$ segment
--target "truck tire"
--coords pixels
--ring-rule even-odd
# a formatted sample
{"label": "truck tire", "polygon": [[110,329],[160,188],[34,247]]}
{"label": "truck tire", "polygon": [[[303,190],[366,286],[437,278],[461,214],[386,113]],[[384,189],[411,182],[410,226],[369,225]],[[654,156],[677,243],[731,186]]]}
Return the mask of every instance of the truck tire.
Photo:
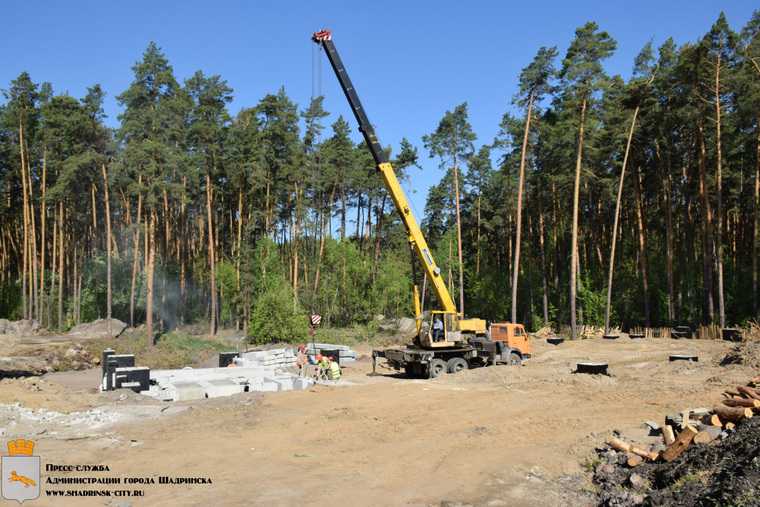
{"label": "truck tire", "polygon": [[431,360],[428,366],[428,378],[432,379],[438,377],[443,374],[447,372],[447,367],[446,363],[441,359],[436,358]]}
{"label": "truck tire", "polygon": [[511,352],[509,356],[509,365],[512,366],[519,366],[522,364],[522,360],[521,356],[517,353],[515,352]]}
{"label": "truck tire", "polygon": [[446,364],[447,372],[451,374],[456,373],[460,371],[468,369],[468,365],[467,361],[463,358],[459,357],[455,357],[448,360]]}

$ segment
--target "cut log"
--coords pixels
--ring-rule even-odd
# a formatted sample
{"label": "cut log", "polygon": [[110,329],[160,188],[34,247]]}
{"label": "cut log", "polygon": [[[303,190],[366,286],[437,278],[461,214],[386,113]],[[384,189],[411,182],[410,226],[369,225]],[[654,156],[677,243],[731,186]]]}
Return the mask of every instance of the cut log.
{"label": "cut log", "polygon": [[754,389],[749,387],[741,386],[737,386],[737,391],[746,397],[753,399],[760,400],[760,394]]}
{"label": "cut log", "polygon": [[704,416],[701,420],[704,424],[717,427],[721,427],[722,426],[722,422],[717,414],[709,414]]}
{"label": "cut log", "polygon": [[611,437],[607,440],[607,444],[614,449],[623,452],[631,452],[632,445],[619,439],[615,437]]}
{"label": "cut log", "polygon": [[646,450],[632,446],[630,452],[641,457],[646,459],[650,461],[656,461],[659,456],[659,453],[651,451]]}
{"label": "cut log", "polygon": [[721,428],[716,427],[712,426],[707,426],[694,437],[693,441],[697,444],[707,444],[711,442],[715,439],[719,437],[722,431]]}
{"label": "cut log", "polygon": [[685,427],[689,425],[690,421],[690,410],[688,409],[681,412],[681,421],[680,428],[681,430],[685,429]]}
{"label": "cut log", "polygon": [[725,430],[730,431],[734,431],[735,429],[735,423],[731,422],[727,422],[725,426]]}
{"label": "cut log", "polygon": [[670,462],[674,460],[684,452],[697,434],[697,430],[690,426],[686,426],[686,428],[681,432],[675,440],[661,455],[665,461]]}
{"label": "cut log", "polygon": [[626,462],[629,467],[635,467],[642,463],[644,460],[644,458],[636,454],[630,453],[628,453]]}
{"label": "cut log", "polygon": [[665,425],[662,430],[664,443],[669,446],[670,445],[675,441],[675,437],[673,429],[674,428],[670,425]]}
{"label": "cut log", "polygon": [[760,400],[755,399],[739,398],[732,398],[723,400],[722,401],[723,404],[729,407],[741,407],[756,408],[760,408]]}
{"label": "cut log", "polygon": [[739,393],[734,391],[725,390],[727,391],[724,391],[723,396],[728,397],[741,397],[743,396]]}
{"label": "cut log", "polygon": [[752,409],[744,407],[728,407],[722,404],[715,407],[714,411],[719,416],[721,420],[726,421],[737,422],[747,418],[752,418]]}

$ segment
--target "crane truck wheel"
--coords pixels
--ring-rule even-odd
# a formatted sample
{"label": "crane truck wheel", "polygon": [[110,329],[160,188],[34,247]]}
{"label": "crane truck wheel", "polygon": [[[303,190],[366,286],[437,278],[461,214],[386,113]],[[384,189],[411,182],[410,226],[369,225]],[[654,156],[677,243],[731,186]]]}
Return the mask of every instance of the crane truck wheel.
{"label": "crane truck wheel", "polygon": [[447,364],[441,359],[436,358],[431,360],[428,366],[428,378],[432,379],[438,377],[443,374],[447,372]]}
{"label": "crane truck wheel", "polygon": [[522,360],[521,356],[517,353],[515,352],[511,352],[509,356],[509,365],[512,366],[519,366],[522,364]]}
{"label": "crane truck wheel", "polygon": [[460,371],[468,369],[468,365],[467,361],[463,358],[459,357],[455,357],[448,360],[446,364],[447,371],[451,374],[456,373]]}

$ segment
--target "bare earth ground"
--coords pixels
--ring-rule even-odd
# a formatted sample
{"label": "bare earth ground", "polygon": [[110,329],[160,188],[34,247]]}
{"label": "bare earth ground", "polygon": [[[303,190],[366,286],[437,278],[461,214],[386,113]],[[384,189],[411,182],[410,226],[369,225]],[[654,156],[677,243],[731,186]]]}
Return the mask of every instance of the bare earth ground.
{"label": "bare earth ground", "polygon": [[[234,397],[172,404],[152,401],[130,392],[96,393],[99,371],[58,373],[39,379],[1,381],[0,385],[0,439],[21,436],[35,440],[44,464],[106,463],[112,471],[90,476],[155,477],[159,475],[211,477],[213,485],[145,485],[145,498],[120,500],[96,498],[40,499],[30,505],[325,505],[433,505],[461,503],[479,505],[589,505],[595,503],[584,465],[612,429],[630,436],[645,435],[641,423],[690,407],[713,406],[723,389],[742,383],[757,372],[742,366],[717,367],[717,362],[730,348],[729,342],[657,339],[635,341],[624,338],[614,341],[597,339],[569,342],[556,347],[534,340],[535,356],[522,367],[499,366],[468,371],[430,381],[405,379],[384,368],[374,377],[367,357],[348,370],[340,386],[318,386],[308,391],[265,394],[242,394]],[[608,361],[611,377],[571,374],[577,360]],[[667,362],[669,353],[698,352],[700,363]],[[65,413],[40,421],[39,407]]]}

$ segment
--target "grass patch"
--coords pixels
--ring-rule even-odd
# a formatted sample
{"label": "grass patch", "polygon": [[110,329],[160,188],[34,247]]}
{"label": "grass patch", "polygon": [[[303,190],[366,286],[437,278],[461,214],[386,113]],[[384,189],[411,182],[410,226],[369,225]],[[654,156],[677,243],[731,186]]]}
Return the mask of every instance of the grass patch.
{"label": "grass patch", "polygon": [[708,470],[703,470],[701,471],[693,472],[686,474],[678,479],[673,485],[673,488],[677,491],[682,489],[688,485],[695,483],[699,483],[703,485],[706,485],[711,474]]}
{"label": "grass patch", "polygon": [[146,335],[142,333],[130,333],[117,338],[90,340],[81,343],[94,357],[100,357],[103,349],[110,348],[115,350],[117,354],[134,354],[136,365],[149,367],[153,369],[162,369],[179,368],[187,366],[195,366],[220,352],[234,349],[235,345],[223,339],[192,335],[181,331],[173,331],[159,337],[158,343],[154,346],[148,345]]}

